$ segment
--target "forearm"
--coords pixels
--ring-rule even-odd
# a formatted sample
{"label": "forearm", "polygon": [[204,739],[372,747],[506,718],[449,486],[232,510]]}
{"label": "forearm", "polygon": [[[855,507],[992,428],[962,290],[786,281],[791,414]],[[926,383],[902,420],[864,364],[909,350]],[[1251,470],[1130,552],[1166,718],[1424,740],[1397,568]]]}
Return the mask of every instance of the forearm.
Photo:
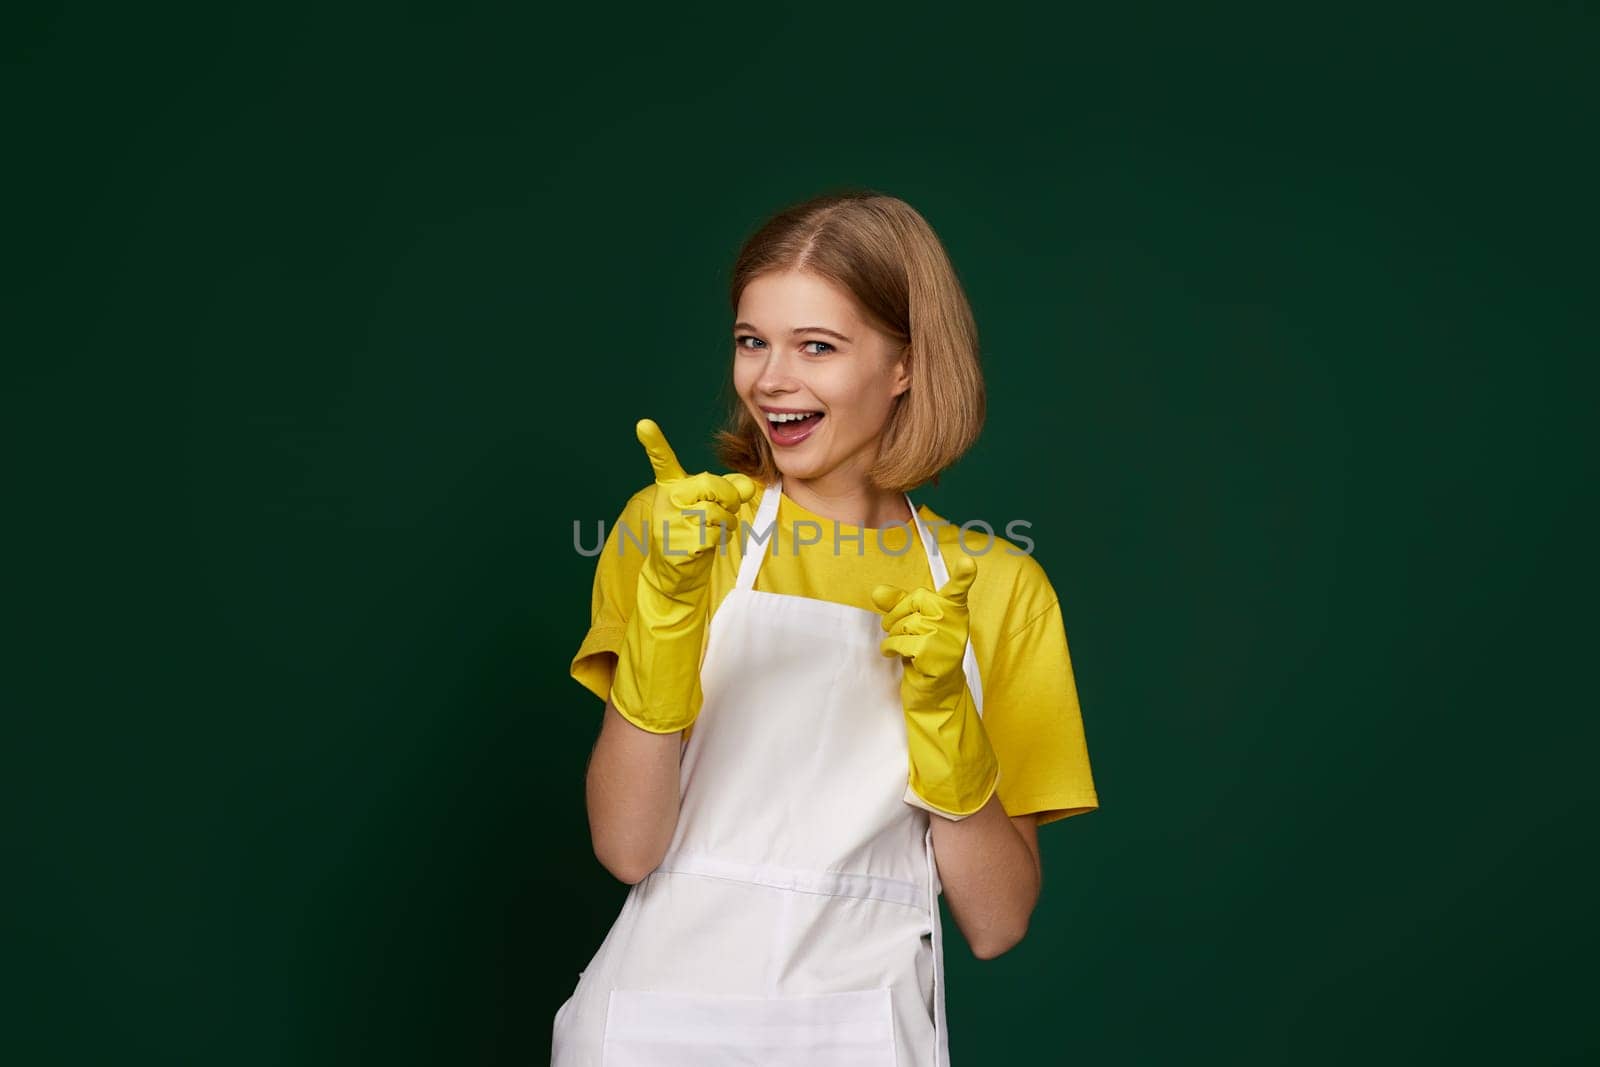
{"label": "forearm", "polygon": [[958,821],[932,816],[933,840],[939,874],[951,913],[975,955],[984,959],[996,957],[1017,944],[1025,934],[1040,891],[1040,869],[1035,855],[995,794],[979,812]]}
{"label": "forearm", "polygon": [[674,834],[680,803],[679,780],[682,731],[655,734],[629,723],[608,699],[601,730],[586,771],[586,799],[593,849],[602,866],[628,885],[640,881],[658,865]]}

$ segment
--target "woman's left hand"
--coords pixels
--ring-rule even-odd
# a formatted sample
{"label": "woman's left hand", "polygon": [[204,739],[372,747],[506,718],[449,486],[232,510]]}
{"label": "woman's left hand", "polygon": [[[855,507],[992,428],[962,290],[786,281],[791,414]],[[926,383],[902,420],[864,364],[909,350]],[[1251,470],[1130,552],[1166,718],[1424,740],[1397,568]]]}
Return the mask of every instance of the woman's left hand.
{"label": "woman's left hand", "polygon": [[923,586],[908,592],[887,584],[875,587],[871,599],[883,614],[882,626],[888,633],[880,648],[885,656],[901,656],[904,662],[901,691],[907,724],[909,775],[907,801],[950,819],[964,818],[983,808],[998,785],[998,763],[967,685],[963,665],[968,639],[967,595],[977,572],[976,563],[963,553],[951,568],[951,577],[938,592]]}

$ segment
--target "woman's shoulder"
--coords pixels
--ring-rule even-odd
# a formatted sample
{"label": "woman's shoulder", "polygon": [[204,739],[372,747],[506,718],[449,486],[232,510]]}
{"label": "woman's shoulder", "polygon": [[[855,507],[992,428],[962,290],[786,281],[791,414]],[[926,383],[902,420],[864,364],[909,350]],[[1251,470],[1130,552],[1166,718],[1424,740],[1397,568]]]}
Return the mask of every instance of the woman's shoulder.
{"label": "woman's shoulder", "polygon": [[1028,532],[1031,525],[1020,520],[1008,524],[1002,532],[983,520],[956,521],[920,504],[918,511],[923,521],[933,531],[948,565],[959,553],[972,557],[978,568],[968,597],[976,620],[980,614],[1000,624],[1007,635],[1058,602],[1056,591],[1040,562],[1033,555],[1034,542]]}
{"label": "woman's shoulder", "polygon": [[627,539],[639,540],[648,528],[653,509],[657,484],[652,481],[630,495],[621,508],[616,521],[617,531]]}
{"label": "woman's shoulder", "polygon": [[940,514],[925,504],[918,507],[919,515],[934,533],[943,553],[961,552],[973,557],[978,564],[980,577],[986,572],[991,579],[1005,579],[1010,584],[1030,585],[1049,584],[1045,571],[1033,556],[1034,541],[1028,534],[1031,524],[1020,520],[1008,524],[1003,533],[983,520],[958,521]]}
{"label": "woman's shoulder", "polygon": [[644,485],[628,497],[622,509],[622,514],[633,514],[641,511],[648,514],[653,506],[657,486],[657,482],[651,481]]}

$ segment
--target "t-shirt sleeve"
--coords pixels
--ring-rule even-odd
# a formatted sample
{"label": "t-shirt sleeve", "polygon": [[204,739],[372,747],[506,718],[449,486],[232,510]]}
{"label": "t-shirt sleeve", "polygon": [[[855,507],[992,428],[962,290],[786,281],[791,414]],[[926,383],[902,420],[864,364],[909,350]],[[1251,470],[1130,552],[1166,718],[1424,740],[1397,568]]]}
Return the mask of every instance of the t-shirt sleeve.
{"label": "t-shirt sleeve", "polygon": [[1059,601],[1051,590],[1042,605],[997,643],[988,677],[984,678],[983,721],[1001,768],[998,794],[1009,817],[1038,812],[1039,826],[1098,808],[1073,670]]}
{"label": "t-shirt sleeve", "polygon": [[603,701],[609,698],[617,655],[621,647],[627,621],[634,607],[638,574],[644,560],[655,487],[653,483],[632,496],[610,530],[596,563],[592,592],[589,627],[571,663],[570,676]]}

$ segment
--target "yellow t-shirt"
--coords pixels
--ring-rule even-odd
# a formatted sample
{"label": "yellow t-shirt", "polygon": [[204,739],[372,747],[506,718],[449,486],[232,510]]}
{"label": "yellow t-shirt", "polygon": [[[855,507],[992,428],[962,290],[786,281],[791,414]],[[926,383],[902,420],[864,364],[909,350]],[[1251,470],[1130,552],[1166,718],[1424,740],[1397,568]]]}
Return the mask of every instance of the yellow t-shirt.
{"label": "yellow t-shirt", "polygon": [[[1057,597],[1040,564],[1006,539],[976,529],[963,533],[924,505],[918,508],[922,520],[933,528],[947,565],[962,551],[960,537],[979,568],[969,592],[969,632],[982,686],[982,719],[1001,768],[998,793],[1008,816],[1039,813],[1039,825],[1098,808],[1063,621]],[[851,526],[811,513],[785,495],[780,499],[774,540],[746,547],[769,553],[757,574],[755,589],[847,604],[876,612],[869,593],[879,583],[908,589],[932,584],[926,556],[904,525],[876,529]],[[656,488],[654,482],[631,497],[597,557],[589,630],[571,664],[571,676],[602,700],[609,696],[616,658],[632,606]],[[737,538],[731,538],[714,563],[710,580],[713,613],[736,581],[742,550]],[[759,488],[739,517],[751,525],[764,490]]]}

